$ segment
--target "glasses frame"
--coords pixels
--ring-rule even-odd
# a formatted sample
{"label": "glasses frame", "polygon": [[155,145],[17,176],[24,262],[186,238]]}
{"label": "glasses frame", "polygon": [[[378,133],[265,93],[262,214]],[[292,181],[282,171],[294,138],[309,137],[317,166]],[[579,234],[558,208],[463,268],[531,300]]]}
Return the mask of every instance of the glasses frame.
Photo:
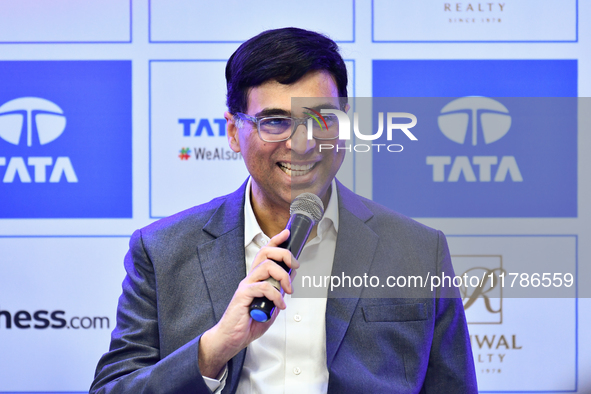
{"label": "glasses frame", "polygon": [[[248,120],[255,125],[257,129],[257,133],[259,137],[262,141],[272,143],[279,142],[283,142],[288,140],[292,138],[295,132],[300,125],[305,125],[311,117],[303,118],[299,118],[281,115],[274,115],[258,117],[254,117],[243,113],[238,112],[233,114],[242,120]],[[291,119],[293,123],[292,130],[289,136],[285,138],[278,140],[267,140],[262,137],[260,129],[260,121],[267,119],[279,119],[277,118],[284,119],[288,118]],[[313,136],[314,139],[323,141],[334,140],[339,138],[338,134],[337,136],[328,138],[320,138]]]}

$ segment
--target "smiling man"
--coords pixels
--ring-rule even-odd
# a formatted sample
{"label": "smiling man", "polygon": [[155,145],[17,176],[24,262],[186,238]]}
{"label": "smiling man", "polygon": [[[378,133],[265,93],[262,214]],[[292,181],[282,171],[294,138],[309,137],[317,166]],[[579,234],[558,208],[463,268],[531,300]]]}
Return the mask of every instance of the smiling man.
{"label": "smiling man", "polygon": [[[424,298],[393,298],[369,297],[363,289],[344,297],[294,298],[292,282],[296,270],[323,276],[347,272],[389,275],[452,273],[451,263],[444,235],[353,194],[334,179],[346,151],[333,149],[320,151],[319,141],[338,138],[332,127],[314,131],[309,140],[306,125],[310,111],[325,108],[347,109],[347,72],[336,43],[324,36],[293,27],[264,32],[241,45],[229,60],[226,69],[228,110],[225,114],[229,144],[234,151],[241,152],[251,177],[235,192],[157,222],[133,234],[125,264],[127,272],[109,352],[100,359],[91,392],[206,393],[210,392],[247,393],[439,392],[476,393],[475,373],[461,300],[441,297],[438,290]],[[285,229],[292,199],[305,191],[318,195],[325,205],[325,215],[312,232],[298,262],[287,250],[276,247],[290,236]],[[248,311],[253,298],[265,296],[278,307],[268,323],[253,322]],[[292,108],[292,97],[309,97],[311,108]],[[264,279],[275,278],[286,292],[285,298]],[[293,269],[291,278],[275,261],[282,261]]]}
{"label": "smiling man", "polygon": [[[229,146],[236,152],[242,152],[245,162],[252,179],[251,185],[252,207],[264,234],[278,234],[285,226],[289,218],[289,207],[294,197],[305,192],[314,193],[322,199],[324,206],[328,205],[331,190],[330,186],[344,159],[345,150],[325,150],[320,153],[316,139],[308,139],[305,124],[294,129],[293,121],[288,117],[294,116],[304,120],[306,109],[302,108],[295,114],[291,113],[291,97],[319,98],[321,103],[317,105],[324,108],[339,108],[339,90],[333,77],[327,70],[315,70],[307,73],[294,83],[286,84],[271,80],[250,89],[246,111],[252,115],[226,112],[225,116],[228,123]],[[263,136],[264,130],[257,121],[266,118],[272,122],[288,122],[286,132],[276,137],[272,134]],[[245,119],[251,124],[245,125]],[[326,102],[331,96],[333,100]]]}

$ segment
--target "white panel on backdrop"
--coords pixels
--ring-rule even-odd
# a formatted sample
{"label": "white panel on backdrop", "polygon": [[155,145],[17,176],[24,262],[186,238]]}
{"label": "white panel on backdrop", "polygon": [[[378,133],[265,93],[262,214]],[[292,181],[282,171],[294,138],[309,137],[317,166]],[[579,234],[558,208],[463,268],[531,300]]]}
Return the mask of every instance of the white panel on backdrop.
{"label": "white panel on backdrop", "polygon": [[[233,152],[229,147],[226,135],[226,124],[223,114],[227,109],[225,103],[226,85],[224,80],[226,60],[197,60],[193,61],[150,61],[150,217],[155,218],[164,217],[234,191],[246,180],[248,173],[241,154]],[[337,177],[348,187],[353,187],[353,155],[348,155]],[[352,92],[354,73],[354,62],[346,61],[350,83],[347,89]]]}
{"label": "white panel on backdrop", "polygon": [[[480,391],[504,392],[527,391],[567,391],[575,389],[577,372],[577,300],[573,298],[500,298],[501,290],[498,281],[492,289],[487,289],[471,304],[469,294],[464,300],[479,387]],[[572,273],[574,278],[577,271],[576,236],[447,236],[456,275],[473,274],[471,270],[485,268],[489,270],[502,269],[508,274],[513,273],[553,272]],[[514,277],[506,274],[504,286],[506,292]],[[521,284],[531,286],[529,282]]]}
{"label": "white panel on backdrop", "polygon": [[150,63],[151,130],[150,135],[150,200],[152,217],[163,217],[208,201],[216,197],[232,192],[244,182],[248,174],[241,154],[233,152],[228,145],[224,115],[226,110],[225,99],[225,61],[154,61]]}
{"label": "white panel on backdrop", "polygon": [[0,352],[0,392],[17,391],[51,392],[60,391],[87,391],[93,379],[95,367],[101,355],[108,350],[110,335],[116,324],[115,313],[124,273],[122,261],[127,249],[128,238],[124,237],[8,237],[0,239]]}
{"label": "white panel on backdrop", "polygon": [[0,4],[0,42],[40,42],[131,42],[131,0],[103,0],[99,1],[55,0],[51,1],[43,0],[2,0]]}
{"label": "white panel on backdrop", "polygon": [[374,42],[409,41],[415,42],[428,41],[432,42],[461,41],[473,42],[482,41],[577,41],[577,0],[553,0],[541,2],[537,0],[508,0],[491,2],[473,1],[441,1],[373,0],[373,21],[372,32]]}
{"label": "white panel on backdrop", "polygon": [[355,40],[354,27],[354,0],[330,0],[321,2],[313,0],[301,0],[296,3],[285,3],[272,0],[245,1],[241,0],[219,0],[215,1],[201,0],[150,0],[150,42],[244,42],[264,30],[292,26],[322,32],[338,42],[351,42]]}

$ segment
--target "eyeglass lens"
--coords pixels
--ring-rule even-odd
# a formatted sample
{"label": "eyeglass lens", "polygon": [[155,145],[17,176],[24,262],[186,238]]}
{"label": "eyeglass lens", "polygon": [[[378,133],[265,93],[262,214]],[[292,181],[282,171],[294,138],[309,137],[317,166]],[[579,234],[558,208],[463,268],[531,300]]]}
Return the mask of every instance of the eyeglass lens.
{"label": "eyeglass lens", "polygon": [[289,138],[296,127],[302,124],[306,127],[312,127],[312,133],[315,138],[324,139],[331,139],[338,136],[338,120],[335,116],[327,115],[322,118],[312,119],[314,118],[295,119],[288,117],[277,117],[261,118],[258,124],[259,130],[262,138],[271,141],[276,140],[283,140]]}

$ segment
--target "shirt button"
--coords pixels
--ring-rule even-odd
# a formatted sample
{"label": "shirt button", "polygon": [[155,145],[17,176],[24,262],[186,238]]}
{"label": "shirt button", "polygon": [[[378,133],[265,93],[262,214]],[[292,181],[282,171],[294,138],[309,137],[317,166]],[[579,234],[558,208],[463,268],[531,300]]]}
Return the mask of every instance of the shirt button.
{"label": "shirt button", "polygon": [[293,372],[295,375],[299,375],[301,373],[301,369],[299,367],[295,367],[293,370]]}
{"label": "shirt button", "polygon": [[296,322],[300,322],[302,319],[302,318],[299,314],[295,314],[297,315],[294,315],[294,319]]}

